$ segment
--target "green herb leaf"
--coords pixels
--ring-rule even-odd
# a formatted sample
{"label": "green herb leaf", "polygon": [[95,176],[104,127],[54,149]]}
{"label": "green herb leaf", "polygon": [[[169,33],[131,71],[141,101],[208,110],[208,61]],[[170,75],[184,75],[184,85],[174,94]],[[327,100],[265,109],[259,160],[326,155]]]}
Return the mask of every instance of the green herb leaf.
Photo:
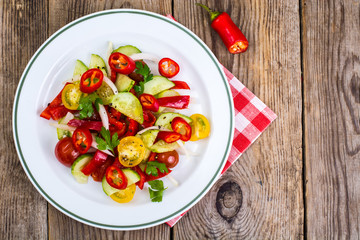
{"label": "green herb leaf", "polygon": [[[82,95],[80,99],[79,104],[78,110],[80,110],[79,114],[81,119],[90,117],[92,116],[94,112],[93,103],[101,101],[101,99],[98,96],[96,93],[92,93],[86,96]],[[99,99],[100,99],[100,100],[96,100]],[[96,103],[95,105],[97,105]]]}
{"label": "green herb leaf", "polygon": [[149,68],[145,63],[144,66],[142,62],[136,62],[136,68],[135,72],[142,75],[144,77],[144,81],[139,82],[139,85],[135,85],[134,88],[134,89],[138,94],[142,94],[144,90],[144,84],[149,81],[152,80],[153,76],[154,75],[150,73],[150,69]]}
{"label": "green herb leaf", "polygon": [[147,175],[158,176],[158,170],[162,173],[168,173],[169,171],[165,164],[155,161],[149,161],[151,162],[147,162],[146,171],[146,173]]}
{"label": "green herb leaf", "polygon": [[109,150],[114,153],[114,151],[113,149],[118,145],[120,141],[118,138],[118,134],[116,133],[111,137],[110,131],[102,127],[100,131],[102,138],[98,137],[95,137],[96,143],[97,141],[98,146],[97,146],[99,150]]}
{"label": "green herb leaf", "polygon": [[148,183],[150,186],[149,190],[150,198],[152,202],[161,202],[163,197],[163,192],[168,188],[164,188],[163,181],[161,180],[152,180],[154,181],[149,181]]}

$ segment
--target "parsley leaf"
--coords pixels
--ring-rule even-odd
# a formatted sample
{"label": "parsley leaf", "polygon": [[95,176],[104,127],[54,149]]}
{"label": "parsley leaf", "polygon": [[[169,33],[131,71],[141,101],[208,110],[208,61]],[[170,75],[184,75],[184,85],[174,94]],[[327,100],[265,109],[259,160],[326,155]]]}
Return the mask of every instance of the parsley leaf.
{"label": "parsley leaf", "polygon": [[141,62],[136,62],[136,68],[135,73],[141,74],[144,77],[144,81],[139,82],[139,85],[134,86],[134,89],[137,93],[142,94],[144,90],[144,84],[149,81],[152,80],[153,76],[154,75],[150,73],[150,71],[149,67]]}
{"label": "parsley leaf", "polygon": [[149,190],[150,198],[152,202],[161,202],[163,197],[163,192],[168,188],[164,188],[163,181],[161,180],[152,180],[154,181],[149,181],[148,183],[150,186]]}
{"label": "parsley leaf", "polygon": [[79,104],[78,110],[80,110],[79,114],[81,119],[90,117],[92,116],[94,112],[93,103],[95,103],[95,105],[98,109],[98,104],[101,103],[102,103],[102,101],[96,93],[92,93],[86,96],[82,95],[80,99]]}
{"label": "parsley leaf", "polygon": [[155,161],[149,161],[151,162],[147,162],[146,169],[146,171],[145,169],[147,175],[158,176],[158,168],[161,173],[168,173],[169,171],[165,164]]}
{"label": "parsley leaf", "polygon": [[95,139],[98,145],[97,146],[98,149],[101,150],[109,150],[114,153],[113,149],[118,145],[119,145],[120,140],[118,138],[118,134],[116,133],[115,132],[111,138],[111,136],[110,131],[102,127],[100,133],[103,138],[97,137],[95,137]]}

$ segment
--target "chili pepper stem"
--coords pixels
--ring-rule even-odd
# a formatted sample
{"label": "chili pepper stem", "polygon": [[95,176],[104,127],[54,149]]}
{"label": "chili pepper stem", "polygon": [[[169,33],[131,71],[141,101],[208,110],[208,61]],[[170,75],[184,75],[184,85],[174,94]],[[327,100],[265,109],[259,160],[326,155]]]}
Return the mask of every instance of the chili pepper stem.
{"label": "chili pepper stem", "polygon": [[210,17],[211,21],[212,21],[218,17],[221,13],[222,12],[214,11],[205,5],[198,3],[195,4],[205,9],[210,15]]}

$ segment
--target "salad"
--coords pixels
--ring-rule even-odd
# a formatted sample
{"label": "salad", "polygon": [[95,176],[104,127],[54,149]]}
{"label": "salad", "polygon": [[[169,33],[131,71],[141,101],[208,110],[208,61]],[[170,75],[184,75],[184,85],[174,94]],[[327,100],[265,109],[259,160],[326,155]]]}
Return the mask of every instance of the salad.
{"label": "salad", "polygon": [[[89,65],[84,64],[81,60],[76,60],[73,77],[64,83],[64,87],[51,103],[41,112],[40,116],[51,121],[49,124],[57,128],[58,142],[55,147],[55,155],[58,161],[64,165],[71,168],[71,173],[77,182],[83,184],[87,183],[90,175],[96,181],[101,182],[104,193],[117,202],[124,203],[131,201],[137,188],[141,190],[148,189],[151,202],[161,202],[165,188],[161,178],[167,177],[176,185],[177,181],[170,175],[179,162],[179,154],[177,150],[181,148],[188,155],[184,143],[188,141],[195,141],[208,137],[210,133],[210,124],[206,117],[199,113],[188,116],[181,113],[181,109],[187,109],[190,103],[190,95],[180,95],[177,89],[190,90],[189,85],[185,81],[171,80],[180,72],[180,67],[177,62],[169,58],[159,58],[153,54],[143,53],[136,47],[130,45],[122,46],[114,50],[110,41],[106,55],[106,61],[98,55],[92,53]],[[157,68],[150,69],[149,63],[155,63]],[[152,75],[158,71],[161,75]]]}

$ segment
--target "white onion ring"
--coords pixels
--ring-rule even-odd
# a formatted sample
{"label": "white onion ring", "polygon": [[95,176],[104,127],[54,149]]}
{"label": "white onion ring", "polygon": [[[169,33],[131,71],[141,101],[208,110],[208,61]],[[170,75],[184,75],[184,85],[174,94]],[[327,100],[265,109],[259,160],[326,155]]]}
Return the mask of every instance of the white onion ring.
{"label": "white onion ring", "polygon": [[56,122],[50,122],[49,125],[60,129],[69,131],[74,132],[76,128],[74,127],[69,126],[65,124],[60,124]]}
{"label": "white onion ring", "polygon": [[115,94],[119,93],[118,92],[118,90],[115,85],[109,78],[104,75],[103,79],[105,83],[109,85],[109,86],[112,90],[114,93]]}
{"label": "white onion ring", "polygon": [[149,130],[156,130],[167,131],[171,131],[171,130],[164,128],[163,128],[159,126],[153,126],[146,128],[136,133],[140,135],[145,132]]}
{"label": "white onion ring", "polygon": [[135,61],[138,60],[147,60],[155,62],[159,62],[160,60],[161,59],[157,56],[152,54],[146,53],[136,53],[138,54],[134,54],[130,56],[131,59]]}
{"label": "white onion ring", "polygon": [[109,119],[105,108],[102,104],[98,104],[99,108],[99,114],[103,124],[104,128],[108,130],[109,128]]}

